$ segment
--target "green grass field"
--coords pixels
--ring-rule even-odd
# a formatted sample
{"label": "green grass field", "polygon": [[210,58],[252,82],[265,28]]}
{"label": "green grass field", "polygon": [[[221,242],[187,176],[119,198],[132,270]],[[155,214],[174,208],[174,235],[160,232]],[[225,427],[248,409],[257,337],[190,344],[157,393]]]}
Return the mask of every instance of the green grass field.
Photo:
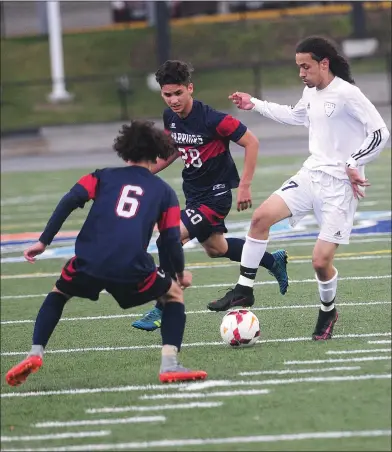
{"label": "green grass field", "polygon": [[[338,250],[336,265],[339,271],[338,308],[340,316],[333,341],[313,344],[310,340],[318,310],[318,293],[310,260],[314,239],[293,237],[271,242],[268,250],[286,248],[290,254],[289,269],[291,283],[287,295],[282,298],[273,279],[263,269],[258,272],[254,312],[260,320],[262,334],[259,343],[248,349],[231,349],[220,342],[219,326],[223,315],[206,311],[206,303],[233,285],[238,278],[238,264],[222,259],[211,260],[196,246],[186,251],[187,266],[193,270],[194,286],[185,292],[187,320],[182,359],[184,365],[209,371],[208,384],[161,386],[157,379],[160,359],[160,332],[147,333],[131,328],[130,323],[149,306],[123,312],[108,295],[103,293],[98,303],[74,298],[65,309],[64,316],[49,344],[43,368],[20,388],[7,387],[4,380],[5,372],[29,351],[35,317],[45,295],[52,287],[65,259],[42,259],[33,266],[23,262],[8,262],[2,260],[20,256],[22,251],[4,246],[5,234],[41,231],[59,198],[83,174],[96,168],[69,171],[2,174],[1,227],[2,231],[1,376],[1,434],[2,450],[214,450],[391,451],[391,250],[390,233],[353,234],[351,244]],[[372,185],[358,211],[371,217],[361,220],[371,227],[377,216],[391,218],[391,151],[385,151],[377,161],[368,167],[367,174]],[[301,166],[303,156],[261,157],[253,187],[254,205],[258,204]],[[228,218],[229,230],[244,235],[252,212],[237,213],[234,209]],[[176,163],[162,174],[181,196],[180,164]],[[80,227],[87,212],[79,211],[69,219],[62,230],[75,231]],[[308,232],[317,230],[310,217],[306,227]]]}

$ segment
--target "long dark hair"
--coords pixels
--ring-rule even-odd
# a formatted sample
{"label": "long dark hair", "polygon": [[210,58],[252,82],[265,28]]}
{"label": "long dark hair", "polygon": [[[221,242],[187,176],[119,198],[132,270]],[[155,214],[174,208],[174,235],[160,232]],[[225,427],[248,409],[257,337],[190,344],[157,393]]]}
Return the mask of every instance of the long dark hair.
{"label": "long dark hair", "polygon": [[298,44],[296,48],[296,53],[310,53],[313,59],[319,62],[325,58],[329,59],[329,67],[331,72],[335,75],[352,84],[356,84],[351,75],[351,69],[348,62],[343,56],[339,54],[337,48],[333,43],[326,39],[318,36],[313,36],[305,39]]}

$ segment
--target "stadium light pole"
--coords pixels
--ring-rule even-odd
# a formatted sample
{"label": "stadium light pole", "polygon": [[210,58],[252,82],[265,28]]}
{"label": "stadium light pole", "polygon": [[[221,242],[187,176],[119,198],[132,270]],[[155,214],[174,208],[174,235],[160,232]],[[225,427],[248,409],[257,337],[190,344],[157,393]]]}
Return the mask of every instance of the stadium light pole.
{"label": "stadium light pole", "polygon": [[48,95],[49,100],[54,103],[71,100],[73,96],[66,90],[64,76],[63,52],[61,23],[60,10],[60,5],[58,1],[46,1],[47,8],[49,39],[52,85],[52,92]]}
{"label": "stadium light pole", "polygon": [[171,46],[170,35],[170,13],[169,6],[167,1],[155,1],[155,18],[157,51],[158,63],[160,65],[170,58],[171,51],[170,46]]}
{"label": "stadium light pole", "polygon": [[352,7],[352,13],[351,13],[353,29],[353,38],[361,39],[367,37],[366,20],[366,16],[363,3],[362,1],[351,1]]}

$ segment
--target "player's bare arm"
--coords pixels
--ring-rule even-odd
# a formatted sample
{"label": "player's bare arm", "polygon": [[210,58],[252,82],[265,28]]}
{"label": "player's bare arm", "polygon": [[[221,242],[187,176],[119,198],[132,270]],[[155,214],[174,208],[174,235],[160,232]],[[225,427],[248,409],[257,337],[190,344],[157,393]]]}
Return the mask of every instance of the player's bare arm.
{"label": "player's bare arm", "polygon": [[257,158],[259,150],[259,141],[255,135],[248,129],[244,135],[236,142],[245,149],[245,155],[243,172],[237,192],[237,210],[240,211],[245,210],[252,207],[251,184],[254,174],[257,162]]}
{"label": "player's bare arm", "polygon": [[247,93],[240,92],[236,92],[227,97],[231,100],[232,100],[233,104],[237,106],[237,108],[244,110],[252,110],[254,106],[255,106],[253,102],[251,102],[251,95]]}
{"label": "player's bare arm", "polygon": [[179,157],[179,153],[176,153],[172,155],[166,160],[158,158],[156,163],[152,165],[151,170],[151,171],[154,175],[163,170],[169,166]]}
{"label": "player's bare arm", "polygon": [[24,256],[26,260],[30,263],[35,263],[36,259],[35,258],[46,250],[46,245],[39,241],[32,245],[27,249],[24,252]]}
{"label": "player's bare arm", "polygon": [[192,274],[190,271],[186,270],[185,270],[181,273],[177,273],[177,279],[180,286],[183,290],[191,286],[192,282]]}
{"label": "player's bare arm", "polygon": [[364,198],[365,196],[365,192],[361,190],[361,187],[368,187],[372,185],[368,182],[368,180],[361,176],[360,171],[356,168],[354,168],[346,167],[346,172],[348,176],[353,190],[354,196],[357,199]]}

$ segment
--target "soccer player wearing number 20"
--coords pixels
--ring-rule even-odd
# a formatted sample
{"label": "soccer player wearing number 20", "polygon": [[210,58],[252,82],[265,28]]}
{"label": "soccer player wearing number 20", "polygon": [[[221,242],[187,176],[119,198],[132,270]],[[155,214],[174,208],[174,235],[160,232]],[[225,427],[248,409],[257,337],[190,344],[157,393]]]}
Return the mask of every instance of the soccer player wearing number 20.
{"label": "soccer player wearing number 20", "polygon": [[221,299],[209,303],[210,310],[226,310],[239,299],[246,300],[246,306],[252,306],[254,302],[253,287],[258,265],[267,247],[269,230],[272,225],[289,217],[292,226],[313,210],[320,227],[320,232],[314,248],[312,261],[321,300],[321,306],[312,338],[318,340],[330,339],[338,316],[335,306],[338,272],[332,263],[339,244],[348,244],[359,199],[364,196],[364,187],[370,186],[364,174],[364,166],[376,158],[387,142],[389,133],[383,120],[374,106],[354,84],[348,63],[332,43],[322,37],[309,37],[298,44],[296,51],[296,63],[299,68],[299,75],[305,85],[301,100],[293,107],[276,104],[254,98],[245,93],[237,92],[229,96],[239,109],[255,111],[282,124],[303,125],[309,128],[309,147],[310,155],[299,172],[287,181],[254,211],[251,224],[242,253],[239,283]]}
{"label": "soccer player wearing number 20", "polygon": [[[232,207],[232,189],[237,188],[237,210],[241,211],[251,207],[251,197],[250,186],[256,166],[259,149],[259,141],[246,126],[230,115],[215,110],[209,106],[193,98],[193,85],[191,77],[192,68],[184,62],[168,60],[156,71],[156,79],[161,88],[161,95],[167,105],[163,115],[164,128],[171,136],[179,152],[169,160],[159,160],[153,170],[154,174],[164,169],[180,156],[184,160],[183,177],[183,189],[186,200],[186,206],[181,213],[181,239],[183,244],[196,237],[210,257],[225,257],[240,263],[242,249],[245,241],[239,238],[225,238],[224,234],[227,230],[224,221]],[[259,264],[264,267],[277,279],[281,293],[286,294],[288,282],[286,267],[287,255],[283,249],[271,254],[265,253]],[[162,313],[159,303],[142,318],[133,323],[134,327],[148,331],[152,331],[159,327]],[[228,146],[232,140],[245,149],[245,160],[241,181]],[[172,273],[172,266],[159,238],[157,242],[161,267]]]}

